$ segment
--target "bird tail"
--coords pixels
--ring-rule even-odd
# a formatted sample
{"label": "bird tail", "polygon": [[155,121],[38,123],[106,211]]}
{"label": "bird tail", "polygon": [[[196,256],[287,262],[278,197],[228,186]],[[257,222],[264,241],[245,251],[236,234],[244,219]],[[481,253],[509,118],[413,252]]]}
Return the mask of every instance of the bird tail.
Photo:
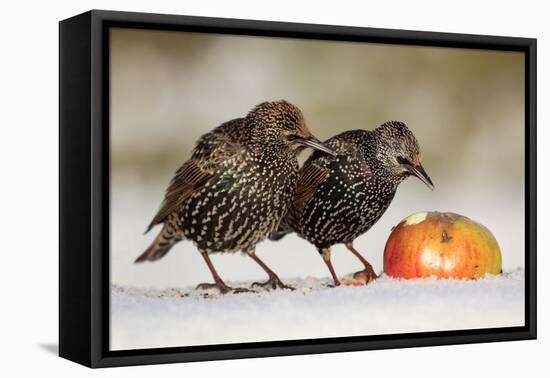
{"label": "bird tail", "polygon": [[176,243],[181,240],[181,236],[175,234],[173,228],[165,224],[160,232],[150,245],[133,263],[140,263],[146,261],[155,261],[160,259],[165,256]]}

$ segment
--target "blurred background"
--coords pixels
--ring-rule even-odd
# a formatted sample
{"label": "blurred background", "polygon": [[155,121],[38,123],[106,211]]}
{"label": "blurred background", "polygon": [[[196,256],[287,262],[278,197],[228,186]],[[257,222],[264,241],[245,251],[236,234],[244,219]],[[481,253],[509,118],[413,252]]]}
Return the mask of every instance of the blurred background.
{"label": "blurred background", "polygon": [[[436,186],[434,193],[418,180],[411,178],[401,185],[390,208],[374,227],[354,243],[378,272],[382,270],[383,249],[391,228],[410,213],[431,210],[458,212],[484,224],[494,233],[502,249],[504,271],[524,266],[524,59],[522,53],[481,50],[405,46],[125,29],[111,29],[111,282],[118,284],[157,288],[182,287],[212,280],[209,271],[191,242],[181,242],[164,258],[155,263],[133,264],[134,259],[148,246],[159,228],[143,233],[162,201],[165,189],[173,174],[189,156],[198,137],[225,121],[243,116],[255,105],[263,101],[285,99],[301,108],[311,131],[322,140],[349,129],[372,129],[388,120],[403,120],[417,136],[423,153],[423,164]],[[282,278],[330,275],[313,245],[292,235],[278,242],[264,241],[258,245],[257,253]],[[265,273],[249,258],[236,255],[213,255],[212,261],[225,281],[264,279]],[[340,276],[358,270],[363,266],[341,245],[333,248],[333,263]]]}

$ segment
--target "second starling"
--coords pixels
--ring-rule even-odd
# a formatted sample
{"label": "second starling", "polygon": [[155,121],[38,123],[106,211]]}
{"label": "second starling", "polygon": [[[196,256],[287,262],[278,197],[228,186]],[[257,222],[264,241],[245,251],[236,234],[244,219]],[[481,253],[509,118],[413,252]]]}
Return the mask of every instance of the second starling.
{"label": "second starling", "polygon": [[193,241],[204,259],[214,279],[214,284],[200,284],[200,288],[217,287],[222,293],[244,291],[227,286],[218,274],[208,255],[215,253],[243,251],[265,270],[269,277],[266,282],[257,284],[269,288],[288,288],[278,277],[255,253],[256,244],[266,238],[276,229],[288,207],[297,183],[299,170],[297,155],[306,145],[326,152],[333,153],[311,134],[306,125],[302,113],[297,107],[286,101],[262,102],[244,117],[226,122],[200,138],[193,151],[191,158],[181,166],[168,186],[161,208],[151,222],[147,231],[156,225],[162,225],[162,229],[147,250],[137,258],[136,262],[157,260],[165,256],[176,243],[184,239]]}
{"label": "second starling", "polygon": [[315,152],[305,163],[301,170],[296,192],[288,212],[276,233],[272,234],[271,239],[276,240],[293,231],[316,246],[328,268],[336,286],[341,285],[331,262],[331,246],[342,243],[363,263],[368,281],[377,277],[371,265],[353,246],[354,240],[367,231],[377,222],[389,206],[393,199],[399,184],[409,176],[415,176],[433,190],[433,183],[421,164],[421,155],[419,145],[413,134],[403,122],[389,121],[372,131],[360,130],[346,131],[326,141],[326,145],[337,153],[337,157]]}

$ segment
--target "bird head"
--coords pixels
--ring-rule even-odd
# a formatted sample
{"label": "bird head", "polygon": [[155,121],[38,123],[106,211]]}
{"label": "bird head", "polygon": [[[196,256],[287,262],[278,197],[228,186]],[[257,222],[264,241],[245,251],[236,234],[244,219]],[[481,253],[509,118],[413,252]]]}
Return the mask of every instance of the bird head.
{"label": "bird head", "polygon": [[389,174],[400,179],[404,179],[410,176],[416,177],[429,187],[432,191],[434,187],[433,183],[421,163],[422,158],[420,148],[417,140],[414,135],[403,122],[393,121],[388,121],[374,130],[378,140],[376,153],[377,159]]}
{"label": "bird head", "polygon": [[254,140],[268,146],[284,146],[297,154],[305,147],[310,147],[334,155],[336,154],[324,144],[311,134],[307,126],[302,113],[300,109],[294,105],[284,100],[269,102],[263,102],[250,111],[246,118],[249,126],[251,135]]}

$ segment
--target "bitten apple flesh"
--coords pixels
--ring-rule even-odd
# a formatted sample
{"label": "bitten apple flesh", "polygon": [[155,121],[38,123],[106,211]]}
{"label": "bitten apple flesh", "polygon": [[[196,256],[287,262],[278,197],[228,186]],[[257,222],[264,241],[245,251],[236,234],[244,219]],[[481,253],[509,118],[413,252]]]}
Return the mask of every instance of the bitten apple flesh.
{"label": "bitten apple flesh", "polygon": [[417,278],[435,276],[441,278],[467,278],[472,279],[480,277],[488,273],[493,274],[501,274],[501,253],[499,245],[492,233],[484,226],[464,216],[448,212],[426,212],[412,214],[394,227],[386,244],[384,252],[384,272],[389,276],[401,278]]}

